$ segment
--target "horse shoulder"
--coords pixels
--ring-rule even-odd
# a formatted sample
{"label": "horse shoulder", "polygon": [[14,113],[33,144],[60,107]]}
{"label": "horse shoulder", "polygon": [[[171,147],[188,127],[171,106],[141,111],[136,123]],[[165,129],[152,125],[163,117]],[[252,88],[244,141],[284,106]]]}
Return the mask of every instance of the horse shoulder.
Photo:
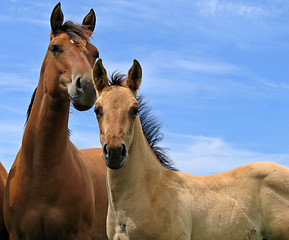
{"label": "horse shoulder", "polygon": [[174,173],[174,177],[170,176],[173,185],[176,186],[175,199],[188,209],[188,215],[189,219],[187,222],[191,225],[186,228],[190,230],[193,239],[223,239],[232,236],[232,239],[253,239],[247,237],[250,235],[260,235],[261,230],[258,222],[253,215],[254,209],[256,206],[254,199],[256,199],[256,181],[248,173],[250,166],[232,170],[224,173],[205,176],[197,176],[180,172]]}
{"label": "horse shoulder", "polygon": [[[192,176],[186,175],[186,178],[191,181],[192,216],[193,228],[201,232],[206,232],[206,228],[211,228],[211,232],[218,231],[223,228],[222,233],[226,232],[230,234],[231,239],[252,239],[258,236],[263,236],[265,240],[266,237],[273,236],[278,239],[289,235],[288,227],[289,221],[289,169],[273,162],[255,162],[223,173],[206,176]],[[226,236],[221,234],[219,239],[223,239]],[[208,236],[202,238],[209,239]]]}
{"label": "horse shoulder", "polygon": [[266,226],[266,232],[274,239],[287,239],[289,235],[289,231],[288,227],[289,223],[289,169],[285,167],[275,163],[269,162],[262,162],[257,165],[255,169],[254,176],[260,179],[260,187],[259,194],[260,208],[262,212],[263,221]]}
{"label": "horse shoulder", "polygon": [[[236,169],[235,170],[237,173],[240,172],[239,176],[244,179],[253,183],[258,186],[261,196],[263,191],[270,191],[280,195],[288,196],[289,192],[289,168],[283,166],[276,163],[267,161],[259,162],[252,163]],[[289,202],[289,198],[288,199]]]}

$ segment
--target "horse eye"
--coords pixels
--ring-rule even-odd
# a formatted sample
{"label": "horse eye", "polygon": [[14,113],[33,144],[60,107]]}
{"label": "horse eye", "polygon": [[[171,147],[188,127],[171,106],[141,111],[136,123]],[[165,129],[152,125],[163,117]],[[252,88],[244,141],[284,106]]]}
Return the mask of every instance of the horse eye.
{"label": "horse eye", "polygon": [[97,119],[98,118],[102,115],[101,112],[99,108],[95,108],[94,111],[96,115]]}
{"label": "horse eye", "polygon": [[61,52],[62,51],[59,46],[54,44],[55,45],[52,45],[50,50],[53,55],[55,56],[56,54]]}
{"label": "horse eye", "polygon": [[139,110],[137,109],[139,108],[135,107],[132,109],[132,113],[134,116],[138,115]]}

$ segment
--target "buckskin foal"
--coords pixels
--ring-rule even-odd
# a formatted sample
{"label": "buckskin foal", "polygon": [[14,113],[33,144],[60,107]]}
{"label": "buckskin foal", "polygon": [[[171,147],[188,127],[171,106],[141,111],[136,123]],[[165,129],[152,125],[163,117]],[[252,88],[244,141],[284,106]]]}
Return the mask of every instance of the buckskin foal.
{"label": "buckskin foal", "polygon": [[98,54],[97,49],[88,41],[95,26],[95,15],[93,10],[85,17],[81,25],[77,25],[70,22],[63,23],[63,14],[59,3],[54,8],[50,19],[51,27],[50,43],[42,65],[39,82],[30,105],[29,116],[22,140],[22,145],[17,155],[14,163],[9,173],[4,202],[4,211],[5,221],[11,240],[21,239],[30,240],[76,240],[107,239],[105,232],[105,222],[107,210],[107,196],[105,184],[105,165],[101,159],[100,150],[78,150],[69,139],[68,128],[68,122],[70,101],[77,110],[86,110],[92,107],[96,100],[96,96],[92,80],[92,66]]}
{"label": "buckskin foal", "polygon": [[[159,155],[158,148],[153,145],[155,141],[150,132],[154,132],[154,121],[145,118],[146,112],[142,112],[136,99],[136,93],[141,83],[142,73],[140,64],[135,60],[128,73],[126,83],[121,79],[109,83],[106,72],[100,58],[94,65],[94,81],[98,94],[95,110],[99,125],[100,139],[103,149],[103,157],[107,166],[107,182],[109,201],[107,224],[107,232],[109,239],[114,240],[234,240],[289,240],[289,169],[271,162],[263,162],[253,163],[224,173],[207,176],[196,176],[174,171],[163,167],[161,163],[169,164]],[[141,120],[145,119],[143,126]],[[152,142],[153,148],[148,144]],[[148,138],[144,135],[148,133]]]}

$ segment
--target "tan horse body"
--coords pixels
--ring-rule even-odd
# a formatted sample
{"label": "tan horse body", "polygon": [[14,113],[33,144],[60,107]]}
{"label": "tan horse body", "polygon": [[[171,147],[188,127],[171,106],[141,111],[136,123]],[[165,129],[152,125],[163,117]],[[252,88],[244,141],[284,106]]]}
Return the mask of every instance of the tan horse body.
{"label": "tan horse body", "polygon": [[107,196],[105,184],[105,165],[101,159],[101,149],[78,150],[69,139],[68,128],[68,122],[70,102],[79,110],[89,109],[94,104],[96,97],[92,81],[92,67],[99,51],[88,41],[95,25],[95,16],[93,10],[84,18],[82,26],[67,22],[63,24],[63,16],[59,3],[54,9],[51,16],[51,41],[42,66],[40,77],[34,100],[24,133],[21,147],[17,155],[8,177],[4,201],[4,211],[5,221],[11,240],[21,239],[38,240],[53,240],[57,239],[66,240],[107,239],[105,231],[105,222],[107,210]]}
{"label": "tan horse body", "polygon": [[109,84],[102,62],[98,60],[94,67],[94,80],[98,95],[95,110],[99,122],[100,138],[103,148],[103,156],[107,166],[107,182],[109,201],[107,224],[107,233],[110,240],[205,240],[266,240],[289,240],[289,169],[280,165],[270,162],[263,162],[253,163],[224,173],[207,176],[199,176],[173,171],[163,167],[148,143],[143,131],[140,119],[137,113],[136,93],[141,81],[141,67],[136,60],[129,71],[126,84]]}
{"label": "tan horse body", "polygon": [[9,238],[8,233],[5,226],[3,212],[3,204],[4,194],[7,178],[8,174],[6,170],[2,164],[0,162],[0,205],[1,209],[0,214],[0,239],[3,240],[8,240]]}

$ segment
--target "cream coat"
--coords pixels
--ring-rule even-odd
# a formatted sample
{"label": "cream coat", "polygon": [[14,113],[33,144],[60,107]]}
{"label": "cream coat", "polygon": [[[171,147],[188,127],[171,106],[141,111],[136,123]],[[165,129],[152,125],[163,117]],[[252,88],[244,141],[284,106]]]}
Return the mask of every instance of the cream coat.
{"label": "cream coat", "polygon": [[[136,59],[128,73],[127,84],[120,86],[110,86],[102,63],[99,59],[94,66],[94,82],[99,95],[96,104],[96,111],[99,123],[100,135],[100,140],[104,148],[106,164],[118,169],[107,168],[107,184],[109,203],[107,221],[107,232],[109,240],[265,240],[289,240],[289,169],[273,162],[257,162],[224,173],[207,176],[197,176],[170,170],[163,167],[150,147],[144,135],[139,117],[131,114],[136,104],[136,93],[141,81],[141,68]],[[121,156],[117,157],[117,150]]]}

